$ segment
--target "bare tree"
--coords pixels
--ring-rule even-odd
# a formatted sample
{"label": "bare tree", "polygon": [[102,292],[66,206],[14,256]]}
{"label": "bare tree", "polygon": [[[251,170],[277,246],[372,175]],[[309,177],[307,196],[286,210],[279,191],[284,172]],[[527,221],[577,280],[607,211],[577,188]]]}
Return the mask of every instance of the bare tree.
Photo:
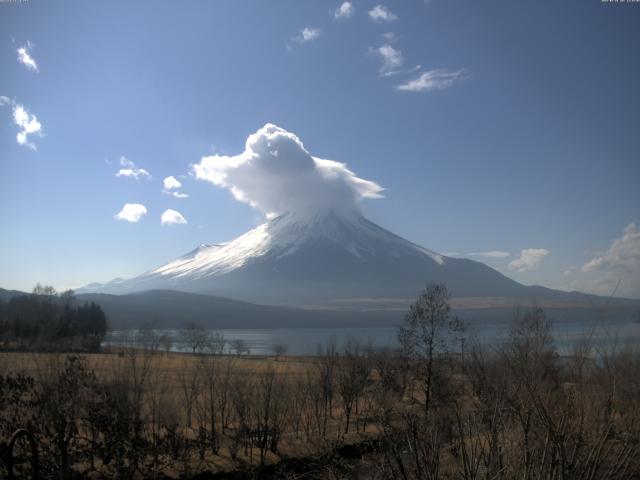
{"label": "bare tree", "polygon": [[338,388],[338,392],[341,398],[345,417],[345,433],[349,432],[351,416],[354,405],[357,405],[358,399],[363,394],[368,382],[370,371],[366,356],[361,350],[358,342],[350,338],[344,348],[344,352],[339,365],[337,378]]}
{"label": "bare tree", "polygon": [[232,383],[235,376],[234,361],[231,357],[225,357],[218,380],[217,395],[217,410],[220,420],[221,431],[223,435],[229,423],[229,409]]}
{"label": "bare tree", "polygon": [[252,378],[248,376],[235,376],[230,386],[230,399],[233,410],[234,424],[229,447],[231,458],[235,460],[239,449],[243,447],[245,456],[250,456],[252,445],[252,422],[254,399],[255,391]]}
{"label": "bare tree", "polygon": [[227,343],[224,337],[224,335],[218,332],[214,332],[214,333],[208,336],[205,351],[212,355],[222,355],[224,352]]}
{"label": "bare tree", "polygon": [[260,464],[264,466],[267,450],[276,453],[287,413],[288,402],[284,400],[289,397],[285,388],[286,384],[272,368],[268,368],[266,372],[260,375],[256,390],[252,431],[260,453]]}
{"label": "bare tree", "polygon": [[208,343],[208,333],[201,324],[193,322],[186,322],[181,330],[180,335],[183,343],[191,350],[192,354],[202,353]]}
{"label": "bare tree", "polygon": [[236,354],[237,355],[239,356],[245,353],[249,354],[250,353],[250,349],[246,341],[240,338],[236,339],[232,342],[232,347]]}
{"label": "bare tree", "polygon": [[[226,398],[228,394],[228,379],[224,378],[225,374],[222,355],[225,344],[224,337],[216,332],[210,339],[207,349],[208,355],[200,356],[200,368],[202,380],[201,391],[199,398],[200,425],[205,431],[209,446],[214,454],[218,453],[220,446],[220,430],[224,430],[224,416],[226,408]],[[219,402],[221,395],[225,397],[223,402]]]}
{"label": "bare tree", "polygon": [[33,288],[32,293],[33,295],[41,297],[55,297],[57,293],[55,288],[52,286],[44,286],[39,283],[37,283],[37,285]]}
{"label": "bare tree", "polygon": [[322,438],[325,438],[327,433],[327,424],[332,415],[333,405],[333,401],[335,393],[336,369],[338,357],[334,338],[324,346],[318,346],[318,354],[315,363],[318,376],[317,380],[321,395],[321,405],[322,409],[321,414],[317,416],[318,421],[321,422],[319,428]]}
{"label": "bare tree", "polygon": [[287,345],[286,345],[282,343],[277,343],[272,346],[272,350],[275,356],[276,356],[276,360],[278,360],[280,356],[284,355],[287,353],[288,349]]}
{"label": "bare tree", "polygon": [[171,335],[167,334],[164,334],[159,337],[159,341],[162,346],[162,347],[167,355],[171,352],[171,349],[173,345],[173,339]]}
{"label": "bare tree", "polygon": [[453,333],[461,329],[461,324],[458,319],[451,316],[449,302],[450,294],[444,284],[431,284],[425,289],[411,306],[405,317],[404,324],[400,327],[398,335],[402,353],[413,371],[421,392],[421,398],[417,400],[422,402],[425,416],[427,416],[434,396],[434,383],[443,383],[442,372],[438,367],[437,360],[450,350],[450,344],[453,338]]}
{"label": "bare tree", "polygon": [[192,418],[193,408],[201,389],[201,363],[191,362],[192,358],[186,358],[182,364],[182,366],[179,378],[179,384],[184,402],[184,408],[187,428],[191,428],[192,424]]}
{"label": "bare tree", "polygon": [[87,367],[87,362],[83,357],[75,356],[68,356],[61,363],[59,358],[54,360],[41,375],[39,386],[36,390],[34,397],[36,409],[36,417],[43,435],[51,438],[50,447],[58,471],[64,476],[71,473],[73,442],[79,437],[78,424],[80,419],[86,412],[86,402],[88,390],[95,381],[94,373]]}
{"label": "bare tree", "polygon": [[154,321],[149,323],[145,323],[141,328],[137,330],[134,340],[134,344],[138,347],[143,349],[152,354],[158,351],[161,345],[160,336],[156,332],[154,326]]}

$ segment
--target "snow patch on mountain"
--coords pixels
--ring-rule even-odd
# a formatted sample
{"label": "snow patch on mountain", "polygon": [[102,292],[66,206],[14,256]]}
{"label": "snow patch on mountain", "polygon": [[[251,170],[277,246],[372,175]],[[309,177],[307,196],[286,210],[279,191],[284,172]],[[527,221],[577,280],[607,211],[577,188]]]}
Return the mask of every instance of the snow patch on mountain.
{"label": "snow patch on mountain", "polygon": [[294,253],[311,242],[330,242],[341,247],[359,259],[371,258],[383,253],[398,257],[409,254],[426,255],[441,266],[445,261],[443,256],[407,241],[376,225],[357,213],[341,214],[330,211],[308,215],[286,214],[269,221],[255,228],[226,244],[214,245],[203,245],[183,256],[150,272],[149,276],[162,276],[174,278],[183,278],[190,277],[195,279],[226,274],[256,259],[268,256],[278,260]]}

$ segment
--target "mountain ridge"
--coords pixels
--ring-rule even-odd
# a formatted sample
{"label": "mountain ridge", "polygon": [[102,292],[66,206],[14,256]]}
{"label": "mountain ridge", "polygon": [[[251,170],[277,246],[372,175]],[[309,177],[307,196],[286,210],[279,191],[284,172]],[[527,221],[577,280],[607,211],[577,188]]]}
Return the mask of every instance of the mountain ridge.
{"label": "mountain ridge", "polygon": [[[185,323],[194,322],[212,329],[334,328],[357,327],[395,326],[400,324],[409,304],[413,299],[393,299],[395,303],[366,304],[348,308],[341,307],[333,309],[323,306],[317,309],[254,304],[222,297],[167,290],[152,290],[121,295],[97,293],[79,294],[75,297],[79,303],[95,302],[103,308],[109,320],[111,329],[126,330],[144,327],[163,328],[182,328]],[[603,320],[614,323],[636,318],[640,302],[620,299],[615,299],[610,305],[565,305],[549,303],[536,303],[535,306],[543,307],[550,318],[559,321],[592,321]],[[531,303],[496,302],[484,303],[469,303],[467,299],[451,299],[452,312],[470,325],[481,325],[510,320],[517,308],[531,308]],[[0,298],[5,302],[14,296],[29,295],[25,292],[4,290],[0,288]],[[486,301],[486,299],[475,299],[472,301]]]}
{"label": "mountain ridge", "polygon": [[590,295],[577,292],[565,292],[541,286],[524,286],[485,264],[468,259],[448,257],[409,241],[377,225],[355,211],[342,212],[328,211],[288,213],[270,220],[229,242],[218,244],[204,244],[166,264],[128,280],[118,279],[105,284],[92,284],[80,289],[79,293],[101,293],[122,294],[161,289],[220,296],[248,302],[270,305],[331,306],[349,299],[414,298],[427,283],[440,282],[447,285],[454,298],[511,298],[517,303],[536,299],[580,302],[588,307]]}

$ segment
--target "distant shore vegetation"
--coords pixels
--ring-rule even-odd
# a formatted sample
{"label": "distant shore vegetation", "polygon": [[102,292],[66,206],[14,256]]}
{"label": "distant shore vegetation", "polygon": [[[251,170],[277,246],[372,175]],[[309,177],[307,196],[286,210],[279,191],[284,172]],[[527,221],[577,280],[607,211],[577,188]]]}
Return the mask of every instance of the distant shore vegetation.
{"label": "distant shore vegetation", "polygon": [[14,296],[5,303],[0,300],[0,348],[7,350],[53,351],[98,352],[108,328],[107,318],[101,307],[93,302],[79,304],[72,290],[59,293],[52,287],[38,284],[30,294]]}

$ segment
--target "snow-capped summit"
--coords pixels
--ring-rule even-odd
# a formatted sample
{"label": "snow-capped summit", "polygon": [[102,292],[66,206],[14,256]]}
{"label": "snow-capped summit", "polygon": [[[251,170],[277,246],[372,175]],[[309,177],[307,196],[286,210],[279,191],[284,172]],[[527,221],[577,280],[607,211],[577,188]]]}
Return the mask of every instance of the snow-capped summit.
{"label": "snow-capped summit", "polygon": [[440,265],[444,262],[442,256],[406,241],[377,226],[357,213],[338,214],[330,210],[326,212],[309,215],[285,214],[259,226],[228,243],[219,245],[204,245],[184,256],[152,271],[149,275],[158,275],[168,278],[189,278],[196,279],[223,275],[246,265],[263,257],[280,260],[303,249],[311,243],[322,242],[343,249],[359,259],[381,255],[401,256],[411,254],[418,256],[427,255]]}
{"label": "snow-capped summit", "polygon": [[328,209],[323,211],[288,213],[274,218],[227,243],[211,245],[205,244],[166,264],[129,280],[85,287],[84,291],[122,293],[155,289],[167,289],[219,295],[256,302],[294,304],[338,302],[356,298],[411,298],[428,282],[445,282],[455,296],[526,296],[528,289],[485,265],[471,260],[449,258],[408,241],[373,223],[356,211],[340,212]]}

